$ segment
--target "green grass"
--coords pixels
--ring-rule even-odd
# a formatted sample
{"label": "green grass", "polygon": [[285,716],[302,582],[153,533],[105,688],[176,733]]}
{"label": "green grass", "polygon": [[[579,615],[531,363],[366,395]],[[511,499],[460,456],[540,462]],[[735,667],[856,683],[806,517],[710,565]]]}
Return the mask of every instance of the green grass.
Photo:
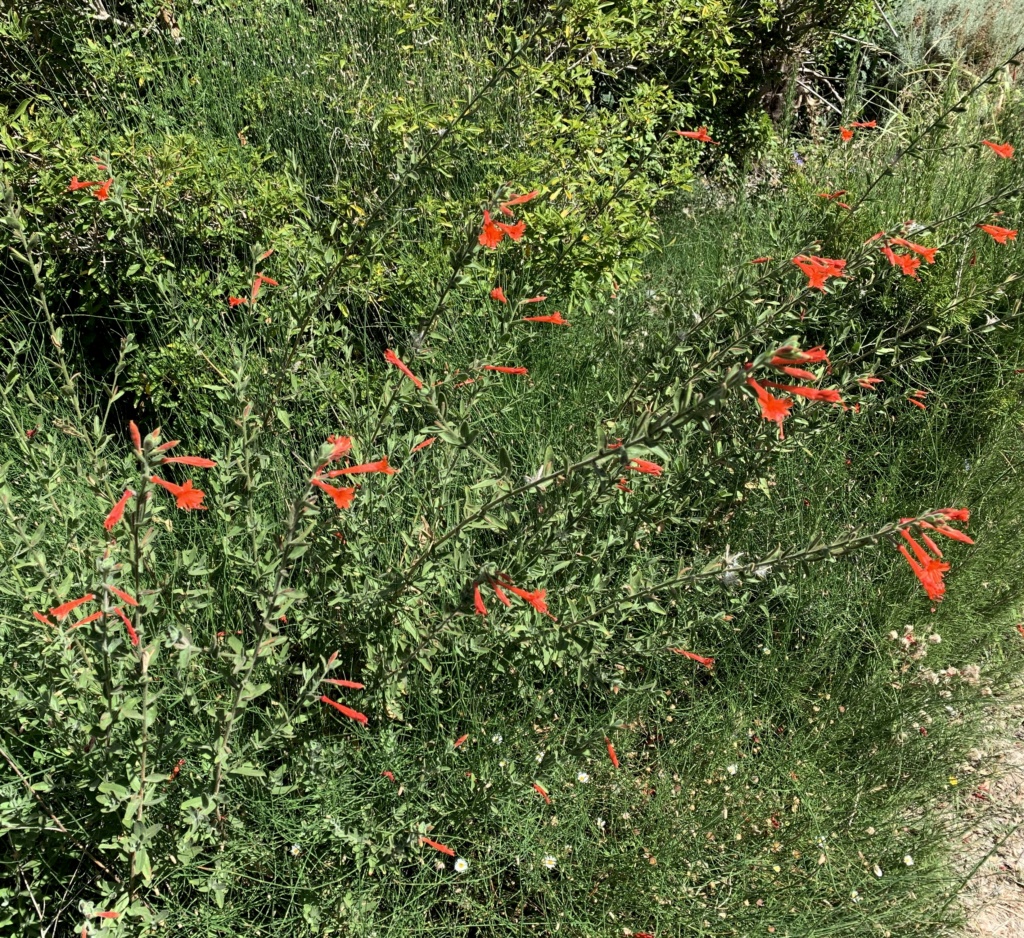
{"label": "green grass", "polygon": [[[99,527],[112,499],[138,476],[116,408],[100,451],[89,452],[88,424],[105,408],[100,370],[81,343],[67,343],[87,411],[78,418],[29,290],[8,308],[8,338],[23,341],[5,367],[0,444],[0,541],[11,562],[0,595],[0,666],[7,672],[0,743],[20,773],[0,774],[2,926],[92,934],[440,936],[530,935],[787,936],[943,934],[957,923],[957,882],[948,855],[973,783],[964,763],[983,716],[1020,670],[1024,645],[1013,626],[1021,598],[1024,439],[1017,244],[997,245],[971,227],[995,208],[1019,219],[1021,171],[977,147],[978,138],[1022,140],[1020,97],[980,94],[919,152],[891,161],[965,86],[955,73],[936,94],[921,86],[877,131],[839,149],[833,127],[817,140],[781,141],[757,174],[779,184],[711,186],[661,204],[662,243],[638,283],[612,300],[603,281],[549,300],[574,323],[569,330],[530,325],[486,296],[497,275],[531,269],[509,250],[503,267],[484,254],[420,347],[400,324],[382,338],[371,321],[320,318],[307,334],[293,329],[311,295],[288,285],[267,294],[257,317],[210,315],[179,316],[174,290],[146,314],[176,325],[139,336],[143,354],[192,363],[173,405],[150,397],[143,430],[159,419],[184,452],[214,456],[219,469],[200,475],[211,510],[187,516],[159,495],[138,555],[120,534],[111,554]],[[670,408],[675,388],[707,394],[727,367],[792,339],[827,346],[851,410],[797,404],[781,444],[750,398],[735,391],[710,413],[643,451],[667,467],[661,478],[630,474],[631,496],[613,489],[618,471],[575,477],[499,506],[483,524],[446,543],[401,591],[393,587],[428,543],[539,466],[562,467]],[[291,576],[286,646],[253,672],[268,688],[240,717],[231,764],[250,759],[266,776],[229,775],[218,809],[208,801],[221,702],[235,690],[240,659],[226,649],[238,629],[247,648],[266,637],[257,627],[287,513],[327,433],[352,433],[358,461],[389,455],[402,471],[393,478],[365,477],[351,513],[318,507]],[[652,591],[651,584],[740,550],[749,559],[950,505],[970,505],[972,546],[948,542],[948,596],[933,608],[891,541],[831,560]],[[230,137],[247,98],[317,45],[297,28],[261,50],[269,61],[228,58],[240,21],[210,19],[191,40],[206,46],[201,79],[159,88],[150,116],[197,112],[213,139]],[[299,71],[269,95],[258,144],[276,155],[301,150],[303,185],[273,204],[285,218],[294,199],[310,220],[328,214],[336,165],[316,123],[333,102],[327,73]],[[138,556],[158,721],[141,743],[139,662],[117,630],[56,633],[28,615],[104,581],[116,561],[127,579]],[[370,714],[367,729],[327,714],[313,698],[280,739],[264,743],[318,659],[339,648],[342,677],[366,680],[367,690],[333,695]],[[964,213],[915,237],[940,247],[938,262],[911,282],[861,246],[872,233],[912,218],[928,224]],[[488,598],[488,618],[471,616],[469,583],[488,570],[507,570],[529,588],[544,586],[559,624]],[[852,277],[821,295],[800,294],[791,258],[819,239],[822,255],[851,258]],[[131,876],[124,843],[144,833],[133,823],[140,751],[149,758],[152,882]],[[370,29],[372,80],[384,88],[404,61],[373,23],[356,17],[339,29]],[[420,396],[379,362],[379,348],[394,343],[436,393]],[[816,194],[844,187],[855,204],[890,164],[868,201],[847,213]],[[463,436],[406,458],[412,445],[438,425]],[[478,375],[479,362],[528,365],[529,378]],[[464,873],[418,841],[424,835],[448,845],[469,864]],[[665,650],[669,645],[715,657],[713,671]],[[118,904],[123,917],[102,926],[86,913]],[[298,349],[274,399],[283,346]],[[434,245],[423,251],[440,273],[450,255]],[[886,382],[862,393],[854,379],[871,371]],[[928,388],[925,412],[906,403],[913,388]],[[455,77],[431,64],[439,95]],[[644,600],[595,614],[634,591]],[[459,181],[471,194],[478,166]],[[39,895],[62,910],[39,912]]]}

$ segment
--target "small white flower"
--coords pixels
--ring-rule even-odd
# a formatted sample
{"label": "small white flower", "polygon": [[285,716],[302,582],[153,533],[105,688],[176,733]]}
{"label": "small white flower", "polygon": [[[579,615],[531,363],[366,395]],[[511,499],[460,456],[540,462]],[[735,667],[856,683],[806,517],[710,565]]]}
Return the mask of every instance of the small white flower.
{"label": "small white flower", "polygon": [[876,877],[880,878],[883,876],[883,872],[879,865],[875,864],[873,867],[873,871]]}
{"label": "small white flower", "polygon": [[857,890],[852,890],[850,895],[853,902],[860,902],[861,900],[859,894]]}
{"label": "small white flower", "polygon": [[506,760],[502,760],[500,761],[499,762],[499,767],[501,768],[505,768],[507,764]]}
{"label": "small white flower", "polygon": [[904,856],[903,861],[906,866],[911,867],[914,865],[913,858],[908,854]]}
{"label": "small white flower", "polygon": [[738,771],[738,766],[735,764],[731,764],[726,767],[727,772],[731,775],[736,775]]}
{"label": "small white flower", "polygon": [[577,775],[577,781],[583,784],[589,783],[590,779],[589,774],[583,771],[579,771]]}
{"label": "small white flower", "polygon": [[597,825],[603,832],[606,827],[606,822],[603,818],[599,817],[596,820]]}
{"label": "small white flower", "polygon": [[937,634],[932,634],[928,636],[928,641],[933,644],[941,643],[942,640],[940,635],[936,633]]}
{"label": "small white flower", "polygon": [[465,872],[468,868],[469,864],[466,860],[462,858],[457,858],[454,864],[454,868],[457,873],[461,873]]}
{"label": "small white flower", "polygon": [[491,738],[491,742],[499,746],[503,741],[503,736],[499,733],[495,733]]}
{"label": "small white flower", "polygon": [[545,755],[545,751],[541,751],[535,756],[535,760],[539,765],[543,760]]}
{"label": "small white flower", "polygon": [[293,857],[297,857],[302,853],[301,847],[297,844],[293,844],[290,849],[290,853]]}
{"label": "small white flower", "polygon": [[760,579],[764,579],[771,573],[772,567],[770,564],[762,564],[754,568],[754,576]]}
{"label": "small white flower", "polygon": [[555,868],[557,861],[555,857],[551,855],[545,855],[542,860],[542,864],[546,869],[551,870]]}

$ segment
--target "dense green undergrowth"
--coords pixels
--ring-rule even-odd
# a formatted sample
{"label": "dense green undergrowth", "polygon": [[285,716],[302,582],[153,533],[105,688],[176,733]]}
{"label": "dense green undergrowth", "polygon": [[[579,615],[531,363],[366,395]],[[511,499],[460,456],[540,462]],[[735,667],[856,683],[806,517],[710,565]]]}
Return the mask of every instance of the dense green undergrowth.
{"label": "dense green undergrowth", "polygon": [[[8,572],[0,586],[0,825],[0,924],[13,934],[196,935],[715,935],[936,934],[957,921],[948,853],[981,715],[1020,670],[1022,378],[1018,241],[995,242],[978,223],[1018,224],[1022,183],[1017,159],[1001,159],[980,141],[1021,141],[1022,101],[1007,72],[921,74],[898,93],[850,90],[844,121],[879,115],[845,143],[834,125],[764,141],[752,172],[725,184],[695,171],[710,145],[671,134],[723,95],[723,139],[744,139],[742,88],[729,89],[746,40],[767,42],[735,5],[636,3],[632,7],[572,5],[549,23],[532,6],[488,19],[468,4],[435,15],[382,2],[310,14],[291,4],[223,5],[148,34],[99,37],[73,67],[66,48],[29,49],[4,133],[3,381],[0,385],[0,538]],[[967,505],[973,546],[944,540],[947,595],[932,603],[897,550],[897,522]],[[844,406],[798,400],[780,429],[763,419],[745,377],[790,382],[769,359],[780,346],[828,348],[815,385],[840,391]],[[879,231],[937,249],[935,261],[904,277],[870,239]],[[813,291],[791,259],[803,253],[847,260],[844,275]],[[479,243],[483,209],[526,230],[490,249]],[[152,476],[201,488],[203,511],[183,511]],[[718,37],[713,68],[665,63]],[[322,479],[322,472],[386,458],[397,471]],[[93,156],[111,171],[109,199],[67,181],[98,179]],[[496,590],[508,577],[537,598],[505,608]],[[650,32],[685,7],[667,48],[649,46]],[[348,720],[318,700],[325,693],[368,719]],[[160,462],[181,452],[216,462],[209,468]],[[134,491],[122,518],[103,524],[124,490]],[[384,361],[395,349],[423,387]],[[67,619],[46,611],[92,593]],[[338,509],[322,485],[353,486]],[[522,321],[559,310],[572,325]],[[128,420],[160,435],[133,442]],[[506,215],[500,202],[536,190]]]}

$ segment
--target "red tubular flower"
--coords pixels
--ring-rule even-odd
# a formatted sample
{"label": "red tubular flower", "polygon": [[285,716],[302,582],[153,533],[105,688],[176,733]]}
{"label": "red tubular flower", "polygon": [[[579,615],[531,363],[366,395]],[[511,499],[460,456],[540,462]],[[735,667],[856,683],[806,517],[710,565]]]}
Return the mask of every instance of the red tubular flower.
{"label": "red tubular flower", "polygon": [[348,454],[351,449],[352,441],[350,437],[333,435],[328,437],[326,442],[333,446],[324,464],[324,466]]}
{"label": "red tubular flower", "polygon": [[515,205],[524,204],[534,199],[538,194],[538,190],[535,189],[528,193],[515,196],[505,202],[501,203],[499,207],[503,214],[510,216],[514,213],[510,212],[510,207]]}
{"label": "red tubular flower", "polygon": [[897,254],[888,246],[884,246],[880,249],[893,266],[899,266],[904,276],[911,276],[916,279],[920,279],[916,272],[921,263],[920,259],[909,254]]}
{"label": "red tubular flower", "polygon": [[656,938],[652,933],[644,932],[633,932],[633,938]]}
{"label": "red tubular flower", "polygon": [[622,491],[627,494],[631,494],[632,490],[628,487],[626,477],[620,478],[616,484],[616,487]]}
{"label": "red tubular flower", "polygon": [[489,295],[491,298],[504,304],[508,303],[507,297],[505,295],[501,286],[493,288]]}
{"label": "red tubular flower", "polygon": [[791,260],[808,278],[808,288],[822,290],[830,277],[837,278],[842,276],[846,265],[846,260],[825,258],[814,255],[810,256],[799,255]]}
{"label": "red tubular flower", "polygon": [[126,489],[119,500],[112,508],[104,520],[103,527],[109,532],[122,519],[127,503],[135,494],[132,490]]}
{"label": "red tubular flower", "polygon": [[752,378],[747,378],[747,384],[753,388],[757,395],[763,419],[776,422],[779,428],[779,438],[784,439],[783,423],[793,405],[792,401],[775,397],[766,390]]}
{"label": "red tubular flower", "polygon": [[136,453],[141,455],[142,451],[142,441],[140,432],[136,424],[130,420],[129,423],[129,431]]}
{"label": "red tubular flower", "polygon": [[393,773],[388,770],[383,770],[381,776],[386,778],[393,783],[395,783],[395,777]]}
{"label": "red tubular flower", "polygon": [[154,484],[160,485],[175,496],[177,507],[184,510],[206,510],[206,506],[201,504],[206,493],[193,487],[192,480],[188,480],[180,486],[153,475],[150,480]]}
{"label": "red tubular flower", "polygon": [[930,557],[923,547],[904,529],[899,532],[911,546],[917,559],[915,560],[905,546],[901,544],[898,548],[910,565],[912,570],[925,590],[929,598],[934,602],[938,602],[942,600],[945,590],[943,579],[944,573],[950,570],[950,565]]}
{"label": "red tubular flower", "polygon": [[1010,240],[1015,239],[1018,231],[999,226],[987,224],[976,225],[988,234],[998,243],[1005,244]]}
{"label": "red tubular flower", "polygon": [[685,131],[677,130],[675,131],[679,136],[705,143],[709,143],[718,145],[719,141],[714,141],[710,136],[706,127],[702,126],[696,131]]}
{"label": "red tubular flower", "polygon": [[940,524],[935,526],[935,530],[947,538],[971,545],[975,543],[969,536],[964,533],[945,525]]}
{"label": "red tubular flower", "polygon": [[557,623],[557,618],[550,613],[545,601],[546,589],[539,589],[531,592],[512,585],[508,585],[508,589],[526,602],[539,612],[547,616]]}
{"label": "red tubular flower", "polygon": [[633,458],[627,466],[627,470],[634,471],[659,477],[663,474],[664,468],[658,464],[639,458]]}
{"label": "red tubular flower", "polygon": [[121,913],[114,911],[102,911],[94,913],[94,916],[99,918],[106,919],[117,919]]}
{"label": "red tubular flower", "polygon": [[922,402],[914,398],[907,398],[908,402],[915,406],[923,411],[927,409],[926,405]]}
{"label": "red tubular flower", "polygon": [[835,192],[829,193],[825,192],[821,193],[818,193],[819,198],[823,198],[829,200],[833,200],[837,199],[842,195],[846,194],[847,190],[836,190]]}
{"label": "red tubular flower", "polygon": [[324,682],[337,686],[350,689],[365,689],[365,685],[359,682],[343,679],[324,679]]}
{"label": "red tubular flower", "polygon": [[937,512],[952,520],[959,521],[965,523],[969,522],[970,514],[970,510],[965,508],[961,509],[949,508],[942,508]]}
{"label": "red tubular flower", "polygon": [[526,229],[526,224],[524,220],[521,220],[512,226],[501,222],[495,222],[494,225],[504,234],[510,237],[514,242],[518,242],[522,237]]}
{"label": "red tubular flower", "polygon": [[909,241],[900,237],[893,237],[889,239],[890,244],[895,244],[906,248],[921,256],[927,264],[934,264],[937,248],[929,248]]}
{"label": "red tubular flower", "polygon": [[325,695],[321,695],[320,700],[324,703],[339,711],[343,715],[364,725],[368,725],[368,718],[363,714],[357,711],[347,707],[333,700]]}
{"label": "red tubular flower", "polygon": [[70,612],[87,602],[91,601],[95,599],[95,594],[89,593],[84,596],[77,599],[71,600],[49,610],[50,614],[59,620],[65,619]]}
{"label": "red tubular flower", "polygon": [[230,307],[236,307],[243,304],[247,304],[248,302],[247,298],[241,297],[229,296],[229,303]]}
{"label": "red tubular flower", "polygon": [[99,610],[84,617],[73,624],[70,628],[74,629],[97,620],[103,616],[103,610]]}
{"label": "red tubular flower", "polygon": [[497,582],[492,582],[492,587],[499,601],[507,607],[511,607],[511,601]]}
{"label": "red tubular flower", "polygon": [[752,264],[761,264],[769,262],[772,260],[772,256],[763,256],[753,259],[748,263]]}
{"label": "red tubular flower", "polygon": [[479,243],[486,248],[492,249],[496,248],[503,238],[505,233],[499,225],[492,221],[489,211],[484,210],[483,215],[483,227],[478,239]]}
{"label": "red tubular flower", "polygon": [[611,741],[606,736],[604,740],[606,745],[609,757],[612,763],[613,767],[618,768],[620,764],[614,747]]}
{"label": "red tubular flower", "polygon": [[483,616],[487,616],[488,612],[482,598],[479,584],[474,584],[474,607],[476,614]]}
{"label": "red tubular flower", "polygon": [[217,464],[216,462],[207,458],[194,456],[180,456],[176,457],[163,457],[160,464],[180,464],[203,469],[214,468]]}
{"label": "red tubular flower", "polygon": [[522,304],[529,304],[542,302],[547,299],[547,295],[539,295],[532,298],[524,299],[519,302]]}
{"label": "red tubular flower", "polygon": [[845,127],[840,128],[841,137],[844,142],[847,142],[852,139],[854,135],[854,131]]}
{"label": "red tubular flower", "polygon": [[794,394],[815,402],[842,403],[842,399],[838,390],[834,389],[807,388],[800,386],[785,385],[770,381],[763,381],[764,386]]}
{"label": "red tubular flower", "polygon": [[127,604],[133,607],[138,607],[139,605],[138,601],[130,595],[116,586],[112,585],[107,585],[107,589],[118,597]]}
{"label": "red tubular flower", "polygon": [[998,156],[1005,159],[1011,159],[1015,151],[1013,146],[1009,143],[999,144],[984,139],[981,144],[987,147]]}
{"label": "red tubular flower", "polygon": [[398,471],[389,465],[387,455],[381,459],[377,461],[332,471],[327,474],[329,478],[333,478],[345,475],[350,475],[376,473],[383,473],[387,475],[396,475]]}
{"label": "red tubular flower", "polygon": [[125,627],[132,645],[137,647],[139,643],[139,637],[132,623],[120,607],[115,607],[114,611],[121,619]]}
{"label": "red tubular flower", "polygon": [[35,619],[41,623],[49,626],[53,626],[54,624],[47,616],[37,611],[32,611],[32,614]]}
{"label": "red tubular flower", "polygon": [[265,283],[271,286],[279,286],[279,283],[275,280],[265,276],[260,272],[255,277],[251,291],[251,297],[253,301],[255,301],[262,285]]}
{"label": "red tubular flower", "polygon": [[423,382],[413,374],[411,370],[402,361],[392,349],[387,349],[384,355],[385,361],[394,366],[413,382],[414,386],[418,389],[423,389]]}
{"label": "red tubular flower", "polygon": [[556,311],[555,313],[547,315],[527,317],[523,317],[523,321],[532,322],[546,323],[558,325],[570,326],[571,324],[562,317],[560,312]]}
{"label": "red tubular flower", "polygon": [[524,367],[497,366],[488,364],[483,366],[484,370],[487,370],[512,375],[524,375],[528,374],[528,369]]}
{"label": "red tubular flower", "polygon": [[713,669],[715,664],[715,659],[711,657],[705,657],[683,649],[673,647],[671,650],[675,653],[686,657],[704,666],[709,670]]}
{"label": "red tubular flower", "polygon": [[167,781],[173,781],[176,779],[185,763],[185,759],[179,759],[178,761],[172,769],[168,777]]}
{"label": "red tubular flower", "polygon": [[463,735],[456,740],[453,745],[453,749],[458,749],[469,737],[469,733]]}
{"label": "red tubular flower", "polygon": [[156,451],[160,453],[164,453],[170,450],[180,444],[180,440],[171,440],[156,447]]}
{"label": "red tubular flower", "polygon": [[857,384],[866,389],[871,390],[878,384],[883,383],[883,379],[872,376],[857,379]]}
{"label": "red tubular flower", "polygon": [[452,857],[456,856],[455,851],[445,845],[424,836],[420,836],[420,844],[425,844],[437,851]]}
{"label": "red tubular flower", "polygon": [[551,804],[551,799],[547,791],[538,783],[534,782],[532,787],[536,792],[542,796],[546,804]]}
{"label": "red tubular flower", "polygon": [[802,380],[815,381],[819,380],[819,376],[807,370],[792,366],[784,366],[779,369],[791,377]]}
{"label": "red tubular flower", "polygon": [[86,181],[78,179],[77,175],[74,175],[69,182],[68,191],[77,191],[82,189],[100,185],[99,181]]}
{"label": "red tubular flower", "polygon": [[356,493],[356,487],[344,488],[338,488],[327,484],[319,479],[315,478],[310,481],[313,486],[328,494],[333,500],[337,508],[341,510],[349,509]]}
{"label": "red tubular flower", "polygon": [[853,128],[868,129],[873,129],[877,127],[877,121],[872,120],[870,121],[861,121],[853,122],[849,125]]}
{"label": "red tubular flower", "polygon": [[814,363],[823,361],[830,367],[830,362],[826,350],[820,346],[804,351],[787,346],[777,349],[769,363],[775,367],[783,367],[787,365]]}
{"label": "red tubular flower", "polygon": [[110,188],[113,181],[112,177],[101,184],[97,184],[97,188],[91,194],[101,201],[106,201],[109,197]]}
{"label": "red tubular flower", "polygon": [[432,445],[437,439],[437,437],[430,437],[415,446],[411,449],[410,454],[416,453]]}

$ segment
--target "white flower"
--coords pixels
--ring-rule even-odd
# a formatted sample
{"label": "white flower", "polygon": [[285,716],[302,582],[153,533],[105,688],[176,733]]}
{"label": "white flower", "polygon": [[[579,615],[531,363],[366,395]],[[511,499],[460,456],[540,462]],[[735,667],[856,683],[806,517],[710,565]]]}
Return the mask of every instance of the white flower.
{"label": "white flower", "polygon": [[503,741],[503,736],[499,733],[495,733],[491,738],[491,742],[499,746]]}
{"label": "white flower", "polygon": [[542,860],[542,865],[549,870],[551,870],[555,868],[557,861],[555,857],[551,855],[545,855]]}
{"label": "white flower", "polygon": [[502,760],[500,761],[499,762],[499,767],[501,768],[505,768],[507,764],[506,760]]}
{"label": "white flower", "polygon": [[298,857],[301,853],[301,847],[297,844],[293,844],[290,849],[290,854],[294,857]]}
{"label": "white flower", "polygon": [[904,856],[903,861],[906,866],[911,867],[914,865],[913,858],[908,854]]}
{"label": "white flower", "polygon": [[731,775],[736,775],[738,771],[738,766],[735,764],[731,764],[726,767],[727,772]]}
{"label": "white flower", "polygon": [[535,756],[535,761],[539,764],[542,762],[545,755],[545,751],[541,751]]}
{"label": "white flower", "polygon": [[883,872],[879,865],[875,864],[873,867],[873,871],[876,876],[880,878],[883,876]]}
{"label": "white flower", "polygon": [[852,890],[850,895],[853,902],[857,902],[861,901],[859,894],[857,890]]}
{"label": "white flower", "polygon": [[577,775],[577,781],[583,784],[589,783],[590,779],[589,774],[583,771],[579,771]]}
{"label": "white flower", "polygon": [[462,858],[457,858],[454,864],[454,868],[457,873],[461,873],[465,872],[468,868],[469,864],[466,860]]}
{"label": "white flower", "polygon": [[933,644],[941,643],[942,640],[940,634],[932,634],[928,636],[928,641]]}
{"label": "white flower", "polygon": [[768,564],[761,564],[754,568],[754,576],[760,579],[764,579],[771,573],[772,565]]}

